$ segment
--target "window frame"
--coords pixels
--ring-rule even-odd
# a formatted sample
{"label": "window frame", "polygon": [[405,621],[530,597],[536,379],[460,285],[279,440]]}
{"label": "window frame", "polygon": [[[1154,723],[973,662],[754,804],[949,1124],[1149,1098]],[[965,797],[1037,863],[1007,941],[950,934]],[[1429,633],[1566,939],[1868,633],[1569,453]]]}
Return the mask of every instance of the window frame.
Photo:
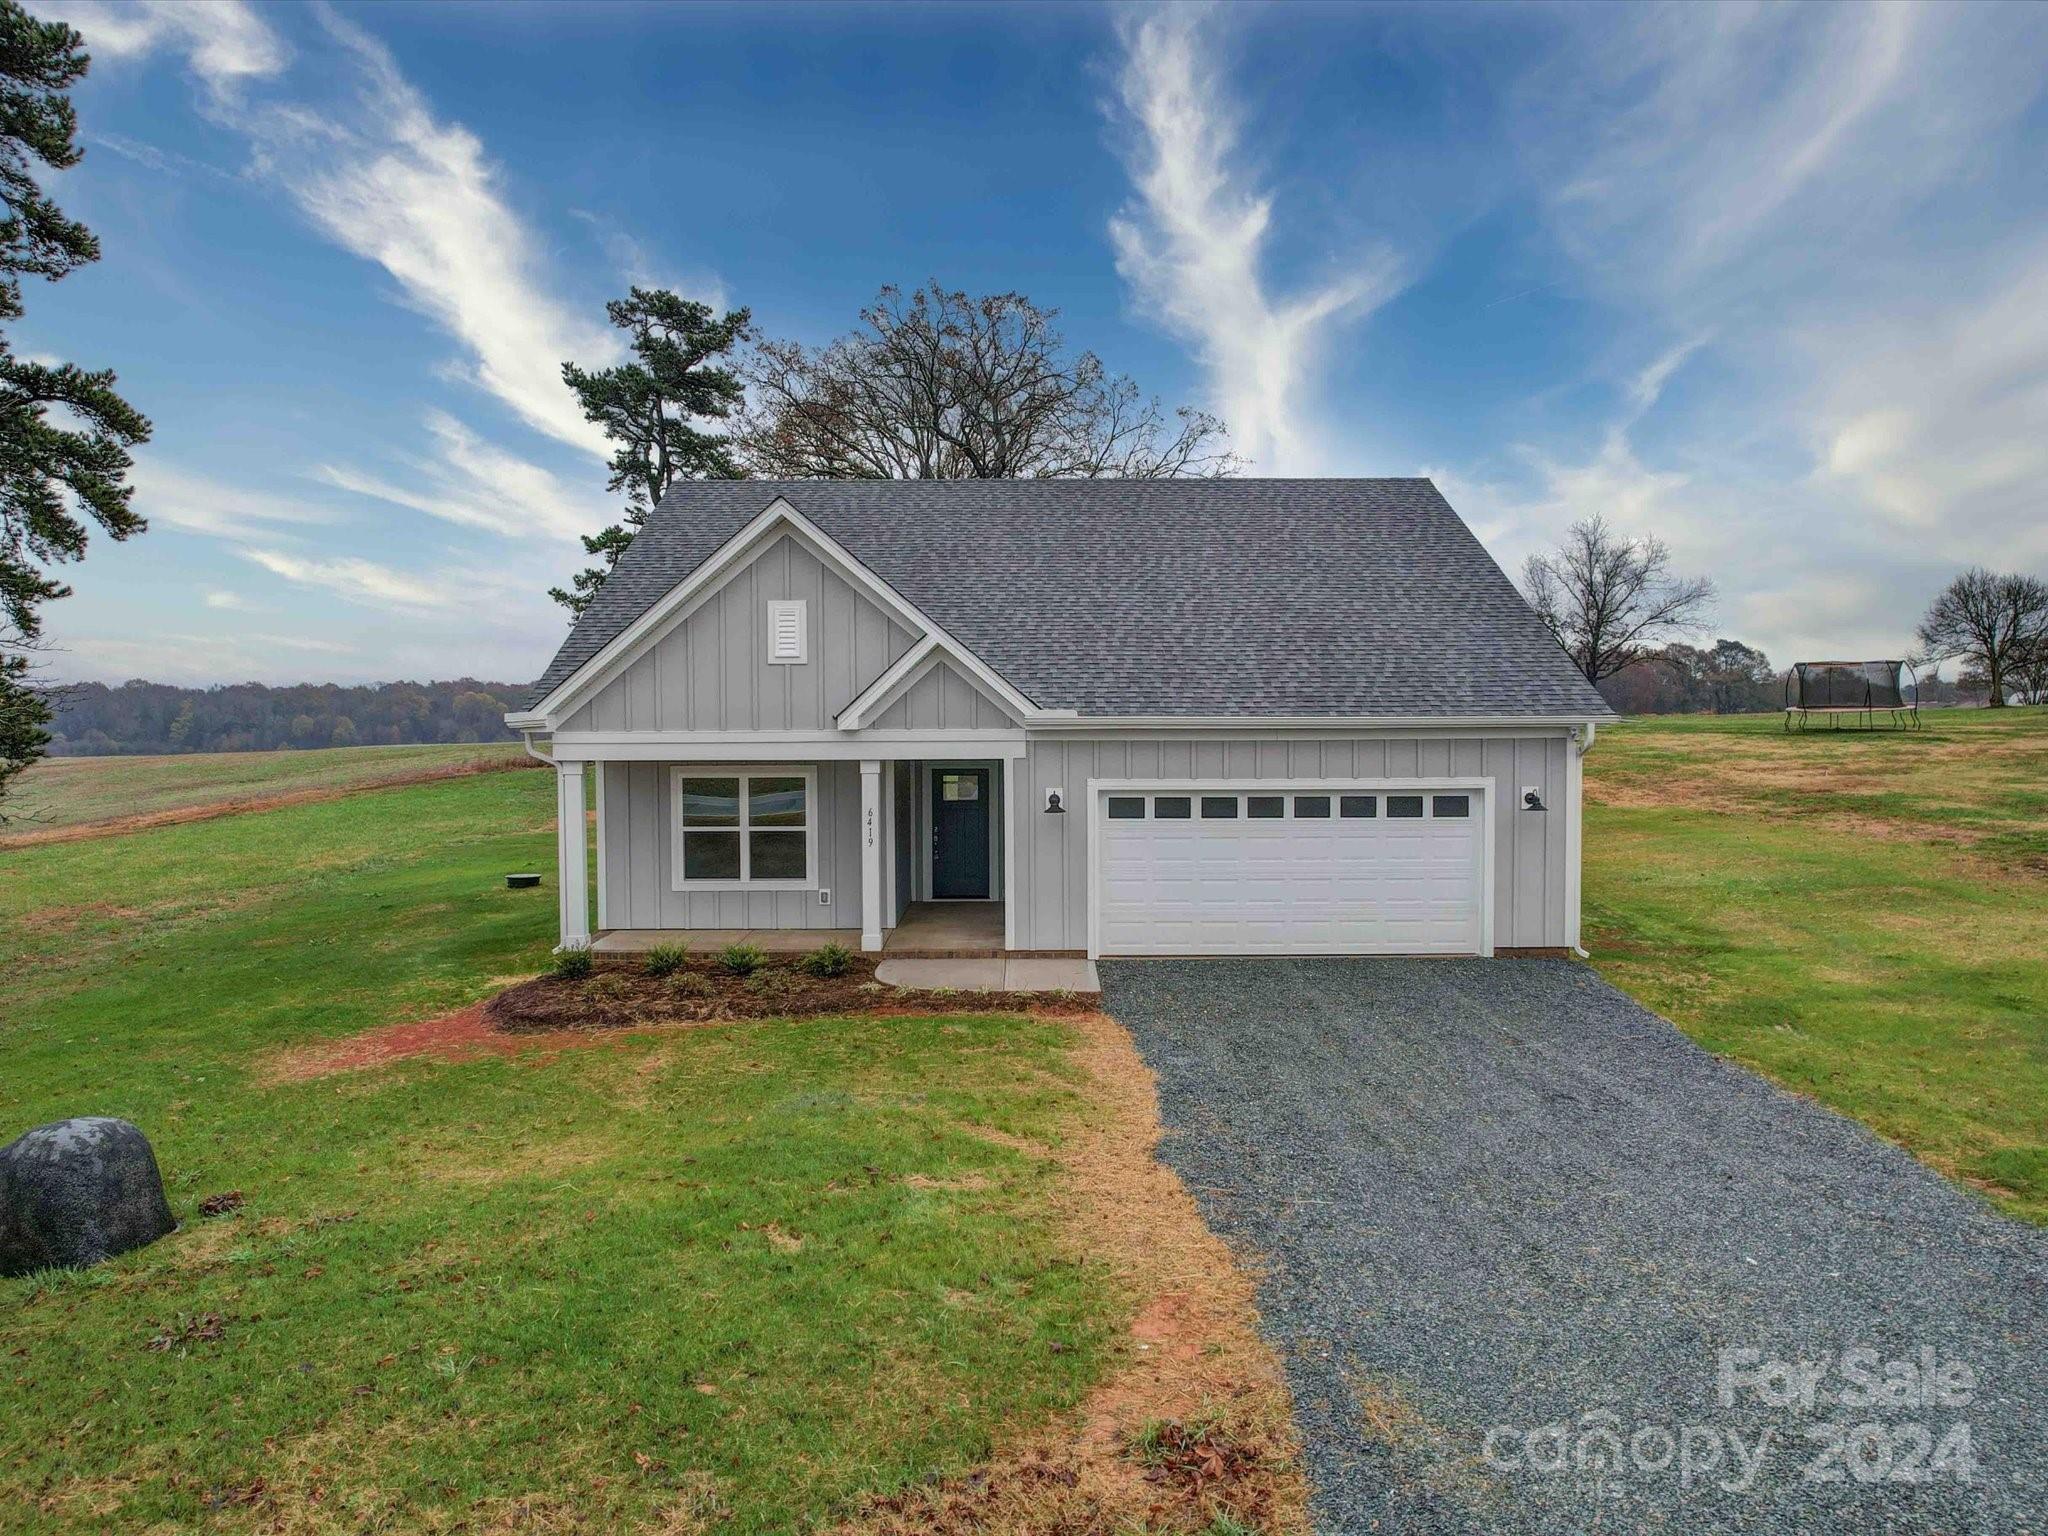
{"label": "window frame", "polygon": [[[816,765],[718,764],[672,766],[669,778],[669,810],[672,889],[683,893],[818,889],[819,883],[818,856],[818,829],[820,806]],[[683,801],[683,781],[690,778],[738,780],[738,819],[733,829],[700,828],[696,831],[733,831],[739,839],[741,877],[687,878],[685,868]],[[804,784],[805,808],[803,827],[762,827],[762,831],[802,831],[805,835],[805,873],[802,877],[750,878],[751,862],[751,782],[767,778],[801,778]]]}

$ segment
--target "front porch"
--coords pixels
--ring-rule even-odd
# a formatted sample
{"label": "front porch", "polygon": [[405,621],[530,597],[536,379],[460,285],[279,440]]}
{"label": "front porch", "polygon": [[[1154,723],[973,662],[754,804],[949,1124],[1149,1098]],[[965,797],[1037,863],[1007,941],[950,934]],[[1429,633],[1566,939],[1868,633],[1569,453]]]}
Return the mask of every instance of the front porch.
{"label": "front porch", "polygon": [[[671,758],[640,755],[557,761],[561,948],[589,947],[599,956],[636,954],[661,944],[681,944],[699,952],[744,942],[769,953],[801,953],[828,943],[900,959],[1000,959],[1013,948],[1011,881],[1014,743],[988,743],[977,756],[943,756],[921,740],[916,755],[861,757],[833,755],[776,762],[741,759],[725,744]],[[596,911],[582,898],[594,852]]]}
{"label": "front porch", "polygon": [[[896,925],[884,932],[880,953],[887,958],[974,959],[1003,957],[1005,920],[1003,902],[971,902],[912,902]],[[589,947],[597,957],[639,955],[660,945],[682,945],[697,953],[711,953],[733,944],[749,944],[767,953],[806,953],[833,942],[855,951],[861,949],[861,929],[724,928],[720,929],[599,929]]]}

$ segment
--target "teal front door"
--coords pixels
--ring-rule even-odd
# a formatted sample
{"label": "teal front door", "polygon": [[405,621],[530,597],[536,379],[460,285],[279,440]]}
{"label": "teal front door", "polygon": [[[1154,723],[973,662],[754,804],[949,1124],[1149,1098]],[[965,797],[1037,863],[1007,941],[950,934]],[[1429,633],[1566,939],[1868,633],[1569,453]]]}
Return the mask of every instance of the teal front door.
{"label": "teal front door", "polygon": [[932,893],[933,899],[987,899],[990,894],[991,837],[990,774],[986,768],[966,769],[933,769],[931,773],[931,814],[933,834]]}

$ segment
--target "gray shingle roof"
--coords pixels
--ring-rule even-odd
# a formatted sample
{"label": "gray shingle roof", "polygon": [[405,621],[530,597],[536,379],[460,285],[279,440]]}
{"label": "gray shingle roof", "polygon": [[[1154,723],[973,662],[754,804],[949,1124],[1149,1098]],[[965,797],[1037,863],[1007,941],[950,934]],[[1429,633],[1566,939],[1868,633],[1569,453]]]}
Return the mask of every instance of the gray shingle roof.
{"label": "gray shingle roof", "polygon": [[1097,715],[1561,716],[1605,718],[1611,714],[1492,559],[1428,479],[679,482],[652,515],[536,686],[535,704],[780,496],[1040,706]]}

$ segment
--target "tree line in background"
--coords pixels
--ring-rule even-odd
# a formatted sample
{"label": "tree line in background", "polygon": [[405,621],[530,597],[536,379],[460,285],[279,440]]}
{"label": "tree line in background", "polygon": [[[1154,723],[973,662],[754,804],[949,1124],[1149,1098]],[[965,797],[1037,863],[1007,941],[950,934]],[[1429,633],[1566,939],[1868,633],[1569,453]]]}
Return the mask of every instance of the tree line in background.
{"label": "tree line in background", "polygon": [[[1785,670],[1774,670],[1763,652],[1725,637],[1704,650],[1678,638],[1705,632],[1715,593],[1712,580],[1675,573],[1667,545],[1653,535],[1625,536],[1597,514],[1573,524],[1555,550],[1530,556],[1522,571],[1523,593],[1577,669],[1620,713],[1751,712],[1783,707]],[[2048,581],[1973,566],[1936,595],[1914,633],[1915,647],[1904,657],[1809,657],[1802,660],[1907,660],[1918,674],[1917,697],[1921,704],[1982,703],[1991,707],[2048,702]],[[1940,678],[1940,667],[1951,660],[1961,665],[1953,681]]]}
{"label": "tree line in background", "polygon": [[501,718],[523,701],[529,686],[462,679],[437,682],[398,682],[367,686],[235,684],[195,689],[133,680],[114,687],[94,682],[52,689],[51,756],[225,752],[426,743],[481,743],[514,739]]}

